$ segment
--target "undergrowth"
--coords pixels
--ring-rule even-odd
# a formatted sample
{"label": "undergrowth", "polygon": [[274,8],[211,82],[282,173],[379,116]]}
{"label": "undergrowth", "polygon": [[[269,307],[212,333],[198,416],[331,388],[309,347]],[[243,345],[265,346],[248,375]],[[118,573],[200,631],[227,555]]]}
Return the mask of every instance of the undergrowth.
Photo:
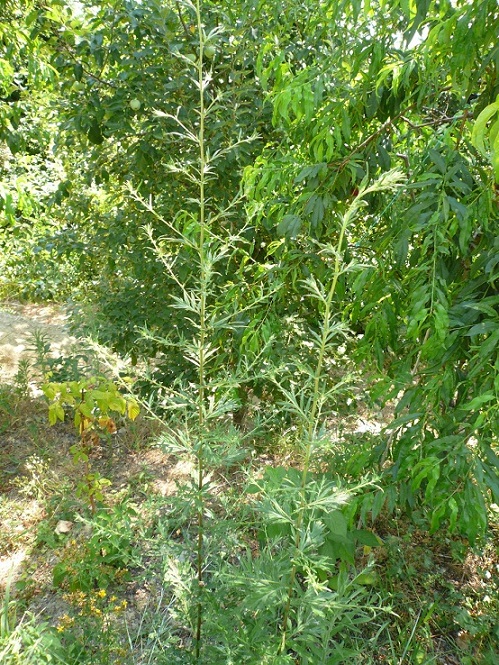
{"label": "undergrowth", "polygon": [[[132,431],[121,432],[97,462],[113,483],[95,516],[75,493],[77,482],[69,450],[72,433],[69,423],[50,428],[43,416],[46,406],[31,399],[18,403],[13,387],[2,387],[2,394],[16,415],[2,435],[1,559],[12,562],[11,593],[4,592],[1,646],[2,662],[22,664],[44,662],[123,664],[189,662],[192,651],[196,609],[192,587],[195,582],[197,527],[192,512],[192,487],[188,478],[195,465],[162,452],[162,439],[141,416]],[[431,663],[453,658],[463,664],[496,662],[498,637],[496,619],[499,603],[498,515],[491,514],[490,539],[474,552],[462,540],[442,533],[432,537],[402,514],[379,516],[373,529],[382,544],[375,547],[353,542],[352,559],[338,566],[336,575],[326,575],[328,606],[319,605],[320,568],[308,569],[297,560],[296,580],[311,612],[296,603],[291,632],[320,629],[323,615],[334,640],[336,660],[320,660],[327,641],[312,639],[306,644],[315,662],[392,663]],[[262,521],[261,511],[271,509],[268,496],[258,494],[261,484],[274,484],[272,494],[286,507],[293,481],[300,481],[300,471],[288,465],[300,459],[247,453],[235,466],[222,452],[210,469],[210,496],[206,508],[204,614],[205,662],[215,663],[293,662],[279,652],[279,607],[286,599],[289,565],[286,521]],[[294,653],[293,661],[307,662],[305,655]],[[319,588],[306,589],[318,575]],[[309,478],[316,482],[321,478],[314,470]]]}
{"label": "undergrowth", "polygon": [[[119,371],[109,378],[90,374],[85,354],[52,359],[49,341],[39,334],[34,340],[35,362],[21,361],[12,386],[0,389],[1,487],[2,554],[10,564],[0,623],[0,653],[5,663],[61,662],[70,665],[208,664],[327,665],[346,663],[434,663],[453,657],[463,664],[496,662],[499,597],[496,513],[491,513],[490,540],[481,542],[481,552],[443,529],[444,509],[431,524],[436,535],[425,532],[426,517],[414,500],[410,518],[394,502],[390,514],[382,510],[391,488],[383,454],[390,442],[386,430],[379,436],[333,436],[332,426],[354,389],[353,376],[337,368],[352,336],[334,306],[345,275],[364,267],[353,259],[346,239],[373,195],[400,187],[402,175],[393,170],[374,180],[365,175],[343,209],[331,211],[331,238],[314,243],[323,271],[300,280],[301,299],[313,314],[307,322],[287,321],[304,333],[289,354],[269,352],[278,344],[266,306],[283,289],[284,279],[255,264],[248,235],[251,218],[238,225],[236,212],[244,208],[244,191],[219,207],[209,192],[217,176],[218,161],[255,139],[245,136],[212,152],[207,137],[231,103],[215,86],[210,47],[223,28],[205,32],[200,1],[180,3],[196,45],[195,53],[176,55],[197,95],[197,107],[190,117],[157,112],[192,151],[192,159],[166,164],[166,172],[192,194],[185,207],[167,219],[135,190],[128,193],[152,224],[142,226],[153,256],[172,288],[163,294],[165,311],[175,311],[175,323],[164,335],[143,328],[142,333],[163,360],[169,354],[181,359],[179,373],[170,376],[138,367],[142,416],[132,395],[133,383]],[[34,400],[31,392],[34,371],[38,369],[47,402]],[[249,424],[249,412],[263,417]],[[451,532],[458,517],[445,523]],[[417,490],[428,469],[411,488]]]}

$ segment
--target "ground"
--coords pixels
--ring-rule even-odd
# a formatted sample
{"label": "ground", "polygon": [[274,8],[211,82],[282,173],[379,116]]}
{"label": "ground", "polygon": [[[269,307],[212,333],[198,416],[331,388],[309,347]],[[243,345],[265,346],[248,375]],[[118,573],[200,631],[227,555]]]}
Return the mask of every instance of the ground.
{"label": "ground", "polygon": [[[91,644],[98,654],[99,645],[92,642],[94,633],[109,638],[107,656],[98,663],[148,662],[155,635],[165,628],[169,599],[163,582],[164,542],[170,540],[174,549],[188,533],[173,511],[178,484],[187,481],[193,469],[190,461],[165,454],[156,444],[159,424],[140,416],[137,422],[118,422],[118,431],[96,449],[94,468],[113,483],[106,493],[107,510],[99,518],[108,543],[105,547],[77,490],[82,470],[72,462],[71,447],[80,440],[71,421],[49,427],[45,400],[33,396],[37,357],[32,351],[34,331],[50,342],[52,355],[76,354],[85,344],[68,334],[66,311],[57,306],[8,304],[0,307],[0,409],[0,594],[8,588],[23,608],[55,627],[62,639]],[[373,527],[383,543],[373,554],[379,590],[390,594],[394,612],[383,631],[384,644],[368,662],[456,665],[495,665],[497,656],[499,592],[498,515],[493,520],[490,539],[481,547],[471,551],[462,540],[443,533],[432,536],[403,516],[382,516]],[[383,424],[379,413],[374,416],[365,406],[362,412],[349,417],[342,431],[362,435],[376,434]],[[293,464],[288,454],[265,454],[253,455],[253,469],[270,464]],[[238,490],[238,477],[225,474],[218,479],[218,492]],[[19,361],[30,358],[27,384]],[[128,661],[122,653],[122,637],[128,635]]]}
{"label": "ground", "polygon": [[[67,465],[70,459],[69,448],[78,438],[72,426],[66,423],[53,428],[48,427],[46,407],[42,401],[32,399],[40,394],[37,380],[28,380],[29,395],[19,399],[15,415],[3,410],[0,401],[0,492],[6,493],[10,500],[10,510],[4,513],[1,520],[2,534],[0,541],[0,594],[9,584],[14,585],[20,578],[34,539],[36,526],[47,516],[43,505],[47,494],[58,484],[57,477],[62,474],[70,478],[75,472]],[[66,354],[75,354],[86,348],[84,340],[77,340],[68,330],[68,315],[63,307],[53,304],[25,304],[10,302],[0,305],[0,385],[10,385],[18,388],[20,361],[29,361],[29,379],[37,379],[35,336],[40,335],[49,343],[51,356],[56,357]],[[175,491],[177,481],[190,473],[191,468],[188,462],[172,460],[157,449],[137,452],[133,450],[133,431],[123,427],[116,435],[115,449],[123,448],[127,452],[124,464],[113,463],[113,480],[118,488],[125,486],[129,479],[141,474],[146,468],[149,480],[160,496],[167,496]],[[147,426],[142,425],[140,435],[147,436]]]}
{"label": "ground", "polygon": [[33,358],[34,335],[38,331],[43,333],[50,342],[53,355],[59,355],[75,344],[75,338],[68,333],[67,324],[68,315],[61,306],[50,304],[22,304],[15,302],[0,304],[0,383],[12,380],[17,373],[20,358]]}

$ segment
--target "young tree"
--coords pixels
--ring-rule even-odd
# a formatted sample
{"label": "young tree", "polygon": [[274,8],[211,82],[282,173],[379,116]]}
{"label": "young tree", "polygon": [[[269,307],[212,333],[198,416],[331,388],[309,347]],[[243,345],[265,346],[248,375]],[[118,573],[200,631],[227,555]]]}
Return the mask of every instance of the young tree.
{"label": "young tree", "polygon": [[[345,238],[345,250],[362,268],[344,273],[334,303],[358,338],[350,341],[350,351],[365,365],[377,364],[380,379],[374,393],[379,401],[398,400],[386,446],[373,449],[370,464],[378,465],[386,483],[384,495],[376,497],[371,507],[378,513],[385,499],[390,507],[415,508],[421,501],[430,507],[430,528],[435,529],[444,522],[473,539],[485,529],[487,500],[499,500],[497,443],[498,429],[498,367],[497,266],[499,262],[497,193],[490,161],[484,160],[472,143],[472,132],[479,112],[494,101],[499,91],[498,8],[496,2],[416,2],[413,10],[404,3],[326,3],[302,25],[293,15],[291,27],[304,38],[306,58],[299,59],[295,45],[275,42],[272,34],[262,46],[258,72],[273,105],[273,124],[282,133],[279,141],[268,145],[245,179],[254,201],[254,217],[261,233],[268,237],[273,260],[287,284],[297,284],[311,273],[322,276],[332,269],[313,249],[339,233],[338,216],[356,193],[361,180],[397,166],[406,173],[406,186],[394,194],[373,195],[364,219]],[[294,307],[299,316],[309,319],[311,313],[300,309],[300,287],[286,293],[282,308]],[[481,117],[483,126],[494,113]],[[491,131],[492,143],[497,132],[497,124]]]}

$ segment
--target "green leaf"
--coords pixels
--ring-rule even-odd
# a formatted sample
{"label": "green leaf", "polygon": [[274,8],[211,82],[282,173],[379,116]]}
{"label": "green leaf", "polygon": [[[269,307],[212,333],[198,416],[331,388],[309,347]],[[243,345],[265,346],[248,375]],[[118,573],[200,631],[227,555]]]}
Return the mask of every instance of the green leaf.
{"label": "green leaf", "polygon": [[140,408],[137,402],[133,400],[128,400],[127,405],[127,413],[128,417],[132,421],[136,419],[140,412]]}
{"label": "green leaf", "polygon": [[414,412],[398,417],[388,424],[386,428],[387,430],[396,429],[403,425],[414,421],[421,418],[425,414],[422,412]]}
{"label": "green leaf", "polygon": [[302,223],[301,218],[297,215],[293,214],[289,214],[284,216],[284,217],[278,225],[277,228],[277,233],[281,236],[283,236],[289,239],[295,238],[299,234],[301,227]]}
{"label": "green leaf", "polygon": [[483,321],[473,326],[467,331],[466,336],[472,337],[472,336],[485,334],[491,331],[496,331],[499,327],[499,321],[493,321],[487,320],[489,321]]}
{"label": "green leaf", "polygon": [[314,230],[322,220],[324,216],[325,208],[324,199],[316,194],[313,194],[307,203],[304,210],[305,214],[311,215],[311,225]]}
{"label": "green leaf", "polygon": [[483,481],[492,494],[493,499],[495,503],[499,503],[499,460],[495,454],[493,453],[490,460],[486,450],[487,460],[488,464],[481,460],[477,460],[483,477]]}
{"label": "green leaf", "polygon": [[489,135],[489,139],[492,146],[495,146],[496,141],[498,136],[499,136],[499,118],[498,118],[491,127],[490,130]]}
{"label": "green leaf", "polygon": [[95,145],[99,145],[103,143],[104,140],[99,123],[95,119],[91,125],[87,133],[87,135],[89,142]]}
{"label": "green leaf", "polygon": [[471,411],[479,409],[482,405],[486,403],[497,399],[496,394],[489,392],[478,396],[473,399],[467,404],[462,407],[465,411]]}
{"label": "green leaf", "polygon": [[53,403],[49,405],[48,410],[48,417],[50,426],[55,425],[58,419],[58,406],[60,409],[60,405],[57,403]]}
{"label": "green leaf", "polygon": [[46,384],[42,386],[42,390],[45,395],[49,400],[53,400],[55,398],[56,394],[56,390],[53,384]]}
{"label": "green leaf", "polygon": [[473,144],[483,156],[488,157],[488,152],[485,146],[485,136],[487,123],[499,110],[499,101],[496,101],[488,106],[480,113],[475,122],[472,132],[471,140]]}
{"label": "green leaf", "polygon": [[68,575],[68,568],[66,563],[59,563],[54,566],[52,574],[52,580],[55,587],[63,586],[67,579]]}
{"label": "green leaf", "polygon": [[96,389],[92,389],[87,391],[86,396],[90,402],[94,400],[97,401],[107,402],[109,398],[109,392]]}
{"label": "green leaf", "polygon": [[314,178],[326,168],[327,168],[327,164],[323,162],[309,166],[304,167],[296,177],[294,181],[296,185],[309,178]]}
{"label": "green leaf", "polygon": [[457,523],[459,512],[457,503],[454,497],[450,497],[448,501],[448,509],[450,510],[449,523],[449,529],[451,533],[455,531]]}
{"label": "green leaf", "polygon": [[409,28],[405,31],[404,37],[407,43],[411,42],[419,27],[426,17],[430,8],[431,0],[416,0],[416,6],[417,10],[413,21]]}
{"label": "green leaf", "polygon": [[126,410],[126,400],[121,397],[113,396],[115,397],[110,397],[107,403],[109,409],[117,412],[121,414],[125,414]]}
{"label": "green leaf", "polygon": [[482,448],[485,455],[491,467],[495,469],[499,472],[499,457],[492,448],[489,444],[483,444]]}
{"label": "green leaf", "polygon": [[361,529],[359,530],[352,530],[351,534],[359,543],[368,547],[377,547],[383,544],[383,541],[375,534],[371,531],[366,529]]}
{"label": "green leaf", "polygon": [[371,510],[372,519],[375,520],[380,514],[386,499],[385,493],[380,489],[375,495],[374,499],[372,503]]}
{"label": "green leaf", "polygon": [[76,63],[73,68],[74,72],[74,76],[76,81],[81,81],[83,74],[83,67],[81,63]]}
{"label": "green leaf", "polygon": [[373,586],[379,583],[379,576],[375,571],[371,571],[367,570],[369,571],[364,571],[360,573],[354,578],[354,582],[361,585],[366,586]]}
{"label": "green leaf", "polygon": [[93,410],[91,406],[85,402],[83,402],[78,405],[77,410],[84,416],[89,419],[93,417]]}
{"label": "green leaf", "polygon": [[340,536],[347,537],[347,522],[345,517],[341,511],[332,511],[323,517],[324,523],[330,533],[336,536]]}
{"label": "green leaf", "polygon": [[265,481],[269,484],[270,487],[277,489],[281,487],[284,480],[288,475],[289,470],[282,466],[274,467],[268,467],[265,469],[264,476]]}
{"label": "green leaf", "polygon": [[291,525],[288,523],[282,523],[274,522],[266,525],[265,530],[266,539],[271,540],[279,538],[283,538],[291,536]]}
{"label": "green leaf", "polygon": [[496,131],[493,140],[492,135],[492,129],[495,129],[496,125],[497,125],[499,129],[499,120],[491,130],[490,140],[491,148],[491,160],[494,172],[494,175],[496,184],[499,184],[499,131]]}
{"label": "green leaf", "polygon": [[433,533],[439,528],[443,518],[444,518],[447,508],[445,503],[442,503],[434,509],[431,516],[430,525],[430,533]]}
{"label": "green leaf", "polygon": [[437,167],[442,174],[445,174],[447,167],[446,163],[441,154],[434,149],[430,149],[428,152],[430,157],[433,162]]}
{"label": "green leaf", "polygon": [[339,553],[335,543],[327,539],[318,549],[318,554],[329,559],[331,565],[330,569],[332,569],[336,561],[339,557]]}

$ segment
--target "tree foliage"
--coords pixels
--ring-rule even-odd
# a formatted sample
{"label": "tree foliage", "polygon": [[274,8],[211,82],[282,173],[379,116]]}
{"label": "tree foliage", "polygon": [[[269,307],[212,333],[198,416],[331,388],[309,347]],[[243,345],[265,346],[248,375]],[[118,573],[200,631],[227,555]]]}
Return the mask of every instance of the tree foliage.
{"label": "tree foliage", "polygon": [[[372,177],[395,166],[406,172],[406,186],[395,195],[372,197],[366,217],[345,239],[352,261],[364,266],[345,275],[336,305],[358,336],[350,348],[361,362],[377,366],[381,374],[375,393],[378,401],[398,400],[387,445],[373,450],[370,463],[379,466],[388,484],[383,495],[389,506],[415,509],[421,500],[431,509],[430,527],[435,530],[446,518],[452,530],[459,527],[473,539],[484,527],[484,492],[497,502],[497,390],[498,386],[497,195],[492,171],[473,146],[472,135],[492,117],[498,88],[497,69],[499,53],[495,39],[499,19],[495,2],[457,4],[416,3],[416,14],[403,5],[350,5],[351,12],[335,2],[326,15],[314,16],[313,37],[327,25],[327,40],[319,40],[309,61],[297,64],[287,51],[270,43],[264,46],[259,71],[273,105],[273,124],[283,132],[277,144],[269,145],[245,176],[258,226],[273,235],[273,256],[278,258],[283,280],[291,283],[329,269],[314,250],[338,231],[337,214],[355,194],[366,172]],[[490,130],[491,157],[494,161],[495,127]],[[380,511],[380,497],[372,496],[374,512]]]}
{"label": "tree foliage", "polygon": [[[211,232],[224,239],[244,232],[238,249],[216,268],[217,305],[239,311],[238,326],[216,331],[217,372],[231,371],[258,357],[265,371],[245,386],[276,400],[311,359],[310,336],[320,334],[321,302],[305,297],[304,282],[328,284],[336,273],[334,256],[324,248],[338,247],[345,261],[331,302],[346,331],[346,354],[367,372],[375,402],[396,401],[395,414],[383,441],[361,460],[381,473],[383,492],[366,494],[363,510],[376,516],[382,508],[417,510],[424,505],[431,530],[445,524],[473,539],[485,529],[486,503],[499,502],[498,415],[498,175],[499,11],[495,0],[388,2],[384,0],[272,2],[203,2],[205,101],[211,112],[204,139],[214,160],[210,174]],[[65,171],[55,187],[31,198],[38,207],[28,209],[19,180],[2,194],[4,236],[13,248],[16,235],[34,215],[46,223],[33,245],[70,267],[72,285],[83,284],[79,300],[91,305],[100,339],[136,356],[161,355],[156,379],[165,385],[192,378],[192,369],[165,339],[174,331],[182,338],[192,334],[192,323],[168,298],[182,296],[178,284],[195,286],[192,216],[200,203],[197,185],[189,175],[196,166],[197,147],[188,130],[198,122],[199,90],[192,78],[200,52],[190,2],[85,1],[78,4],[22,2],[11,23],[2,24],[0,130],[10,152],[25,158],[34,143],[39,174],[50,144]],[[363,212],[341,237],[342,219],[364,185],[395,169],[405,174],[403,187],[368,193]],[[186,242],[171,241],[165,219]],[[355,476],[361,463],[354,455],[349,470]],[[270,365],[285,382],[271,381]],[[265,292],[260,308],[247,310]],[[167,255],[175,273],[164,269]]]}

